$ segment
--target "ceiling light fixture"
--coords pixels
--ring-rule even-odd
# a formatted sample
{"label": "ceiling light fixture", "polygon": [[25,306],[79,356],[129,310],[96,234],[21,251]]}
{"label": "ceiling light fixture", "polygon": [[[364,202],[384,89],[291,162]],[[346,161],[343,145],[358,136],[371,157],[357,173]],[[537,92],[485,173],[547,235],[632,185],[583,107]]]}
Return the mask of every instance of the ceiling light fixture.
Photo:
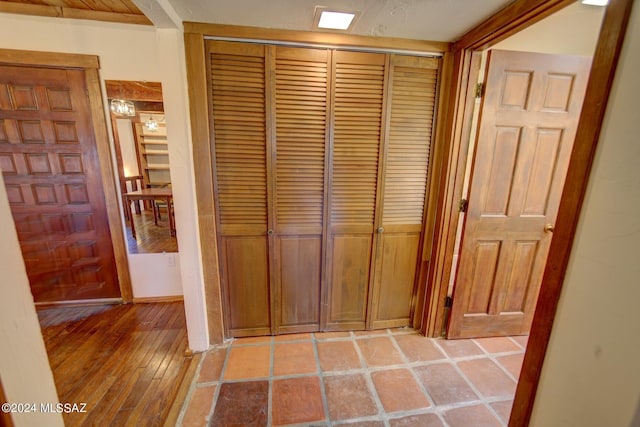
{"label": "ceiling light fixture", "polygon": [[607,6],[609,0],[582,0],[582,4],[588,5],[599,6]]}
{"label": "ceiling light fixture", "polygon": [[314,17],[314,28],[326,30],[331,30],[348,31],[353,25],[359,12],[350,12],[334,10],[330,10],[324,7],[316,6]]}
{"label": "ceiling light fixture", "polygon": [[112,99],[110,104],[110,108],[113,113],[117,115],[123,116],[127,116],[131,117],[136,115],[134,102],[130,101],[117,99]]}

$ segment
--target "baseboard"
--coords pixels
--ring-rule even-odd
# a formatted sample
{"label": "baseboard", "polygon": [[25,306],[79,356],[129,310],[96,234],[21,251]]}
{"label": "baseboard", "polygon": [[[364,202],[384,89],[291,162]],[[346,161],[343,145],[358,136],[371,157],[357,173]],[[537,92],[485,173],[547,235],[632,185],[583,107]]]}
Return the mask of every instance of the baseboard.
{"label": "baseboard", "polygon": [[177,295],[175,296],[170,296],[148,297],[142,297],[138,298],[134,297],[133,299],[133,303],[151,303],[174,302],[182,302],[184,299],[182,295]]}
{"label": "baseboard", "polygon": [[101,298],[97,299],[75,300],[65,301],[43,302],[35,302],[36,309],[43,309],[55,307],[81,307],[85,306],[108,305],[116,305],[123,304],[122,298]]}

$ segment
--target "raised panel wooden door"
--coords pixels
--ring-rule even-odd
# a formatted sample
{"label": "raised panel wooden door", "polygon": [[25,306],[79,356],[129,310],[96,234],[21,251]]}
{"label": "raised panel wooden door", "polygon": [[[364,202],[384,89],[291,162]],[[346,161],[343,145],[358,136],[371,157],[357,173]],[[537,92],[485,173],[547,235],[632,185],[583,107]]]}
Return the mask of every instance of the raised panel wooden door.
{"label": "raised panel wooden door", "polygon": [[460,263],[453,296],[453,304],[448,332],[449,338],[527,334],[530,328],[560,199],[590,67],[590,59],[581,57],[502,51],[489,51],[485,97],[481,108],[477,144],[471,179],[468,209],[461,248]]}
{"label": "raised panel wooden door", "polygon": [[372,250],[375,238],[374,229],[378,193],[380,142],[383,132],[383,98],[386,55],[376,54],[335,51],[333,57],[333,80],[334,88],[332,122],[333,122],[330,194],[330,224],[328,240],[328,305],[326,329],[364,329],[366,325],[367,311],[369,304],[372,261]]}
{"label": "raised panel wooden door", "polygon": [[410,325],[414,302],[416,274],[425,210],[432,133],[434,120],[439,60],[434,58],[421,58],[397,55],[392,55],[390,62],[387,117],[387,134],[383,159],[382,209],[378,229],[372,311],[370,317],[370,328],[398,327]]}
{"label": "raised panel wooden door", "polygon": [[96,146],[92,125],[84,71],[59,69],[0,66],[0,163],[33,295],[36,302],[48,302],[120,297]]}
{"label": "raised panel wooden door", "polygon": [[275,293],[276,309],[275,319],[276,333],[317,331],[320,327],[320,322],[325,184],[325,149],[328,136],[327,128],[328,82],[330,51],[304,48],[272,47],[275,52],[275,198],[275,256],[276,262]]}
{"label": "raised panel wooden door", "polygon": [[232,336],[266,335],[271,333],[271,303],[268,223],[267,148],[265,80],[265,46],[216,41],[207,43],[207,55],[211,102],[213,151],[215,158],[214,173],[221,272],[225,302],[225,320],[228,334]]}

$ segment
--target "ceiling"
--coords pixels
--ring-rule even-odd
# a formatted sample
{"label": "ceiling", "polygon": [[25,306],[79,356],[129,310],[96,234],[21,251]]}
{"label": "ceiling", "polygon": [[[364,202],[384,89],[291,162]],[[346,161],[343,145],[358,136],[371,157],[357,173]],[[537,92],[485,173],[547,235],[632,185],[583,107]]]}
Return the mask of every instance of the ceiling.
{"label": "ceiling", "polygon": [[309,31],[312,27],[315,7],[320,6],[348,11],[360,11],[360,16],[349,34],[437,41],[453,41],[470,29],[495,13],[513,0],[167,0],[0,0],[0,12],[130,23],[166,27],[170,16],[172,21],[187,21]]}

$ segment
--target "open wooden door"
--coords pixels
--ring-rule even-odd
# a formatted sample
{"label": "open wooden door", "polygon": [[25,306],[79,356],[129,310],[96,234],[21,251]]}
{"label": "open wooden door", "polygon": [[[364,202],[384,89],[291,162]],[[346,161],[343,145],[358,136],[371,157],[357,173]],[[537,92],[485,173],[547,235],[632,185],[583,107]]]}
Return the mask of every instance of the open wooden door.
{"label": "open wooden door", "polygon": [[448,338],[478,337],[527,334],[531,325],[575,134],[590,68],[590,58],[570,56],[493,50],[489,52],[486,76],[486,91],[480,112],[478,135],[470,185],[468,205],[448,331]]}

